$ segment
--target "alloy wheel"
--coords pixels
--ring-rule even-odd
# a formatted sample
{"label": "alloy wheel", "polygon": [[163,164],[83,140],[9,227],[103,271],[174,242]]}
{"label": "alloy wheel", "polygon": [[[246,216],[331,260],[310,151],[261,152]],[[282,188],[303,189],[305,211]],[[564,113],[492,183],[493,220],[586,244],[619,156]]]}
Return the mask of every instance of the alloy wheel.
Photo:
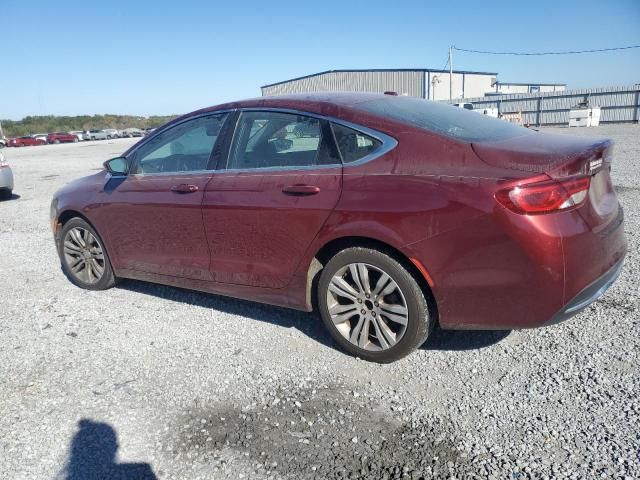
{"label": "alloy wheel", "polygon": [[74,227],[68,231],[63,241],[63,250],[65,261],[71,273],[80,281],[89,284],[94,284],[100,281],[105,271],[105,257],[100,243],[97,239],[89,230],[79,227]]}
{"label": "alloy wheel", "polygon": [[387,350],[397,344],[406,332],[409,316],[409,311],[405,297],[398,284],[391,276],[378,267],[365,263],[351,263],[339,269],[332,278],[327,289],[327,307],[335,328],[352,344],[364,350],[373,351]]}

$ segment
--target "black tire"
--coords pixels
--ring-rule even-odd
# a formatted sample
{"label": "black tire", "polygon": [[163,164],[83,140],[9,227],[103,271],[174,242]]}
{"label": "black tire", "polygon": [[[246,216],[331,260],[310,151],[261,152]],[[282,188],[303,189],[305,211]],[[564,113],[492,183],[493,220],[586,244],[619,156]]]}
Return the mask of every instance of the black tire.
{"label": "black tire", "polygon": [[[436,320],[430,315],[428,302],[420,286],[412,274],[399,262],[383,252],[369,248],[353,247],[341,251],[331,258],[322,270],[318,284],[317,296],[319,313],[327,329],[338,344],[350,354],[366,360],[381,363],[389,363],[404,357],[415,350],[425,342],[433,329]],[[329,312],[327,296],[329,285],[334,275],[342,268],[353,263],[364,263],[374,267],[389,275],[397,285],[404,296],[408,317],[405,330],[403,335],[396,344],[384,350],[374,351],[361,348],[349,341],[336,327]]]}
{"label": "black tire", "polygon": [[[84,289],[93,290],[103,290],[111,288],[116,284],[117,280],[114,274],[104,243],[99,235],[93,227],[82,218],[76,217],[66,222],[63,226],[60,233],[60,241],[58,247],[58,253],[63,271],[69,280],[77,286]],[[70,268],[63,250],[65,241],[70,231],[75,228],[79,228],[89,231],[97,241],[102,251],[104,258],[104,270],[100,279],[94,283],[89,283],[80,278]]]}

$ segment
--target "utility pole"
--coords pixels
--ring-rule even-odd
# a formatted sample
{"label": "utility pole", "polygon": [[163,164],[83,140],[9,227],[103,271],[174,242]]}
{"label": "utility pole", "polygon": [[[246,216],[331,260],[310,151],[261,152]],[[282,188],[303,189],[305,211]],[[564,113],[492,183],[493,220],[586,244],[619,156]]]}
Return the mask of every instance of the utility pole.
{"label": "utility pole", "polygon": [[452,102],[452,96],[453,98],[452,91],[452,76],[453,72],[452,57],[452,46],[450,46],[449,49],[449,74],[450,72],[449,79],[449,98],[451,104]]}

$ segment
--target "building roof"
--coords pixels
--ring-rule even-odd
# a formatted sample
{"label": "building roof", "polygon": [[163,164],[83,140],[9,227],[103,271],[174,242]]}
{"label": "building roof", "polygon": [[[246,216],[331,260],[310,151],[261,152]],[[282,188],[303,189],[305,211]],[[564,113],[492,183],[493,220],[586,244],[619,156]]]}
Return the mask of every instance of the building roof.
{"label": "building roof", "polygon": [[[449,70],[441,69],[417,68],[404,68],[400,69],[348,69],[328,70],[316,73],[298,77],[261,86],[260,88],[265,88],[287,83],[330,73],[351,73],[374,72],[420,72],[443,73],[449,73]],[[495,72],[483,72],[459,70],[453,70],[453,73],[458,74],[477,75],[496,76],[499,74]],[[543,84],[535,84],[539,86]]]}
{"label": "building roof", "polygon": [[547,83],[529,82],[525,83],[511,82],[497,81],[498,86],[499,85],[503,85],[522,86],[565,86],[568,84],[564,83]]}

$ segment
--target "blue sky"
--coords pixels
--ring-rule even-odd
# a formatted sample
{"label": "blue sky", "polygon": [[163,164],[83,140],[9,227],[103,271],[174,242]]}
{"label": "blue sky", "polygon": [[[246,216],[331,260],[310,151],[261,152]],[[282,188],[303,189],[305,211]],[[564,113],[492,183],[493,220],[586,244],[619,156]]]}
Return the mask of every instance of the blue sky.
{"label": "blue sky", "polygon": [[[2,52],[3,61],[0,70],[0,118],[18,119],[26,115],[119,113],[144,115],[182,113],[221,102],[260,95],[259,86],[328,69],[359,68],[443,68],[449,45],[482,50],[540,51],[603,48],[640,43],[640,0],[486,2],[458,0],[447,2],[407,1],[255,1],[157,0],[149,2],[114,0],[95,2],[80,1],[0,0]],[[455,53],[454,69],[498,72],[500,81],[566,83],[571,87],[622,85],[640,82],[640,49],[626,51],[558,57],[508,57]]]}

